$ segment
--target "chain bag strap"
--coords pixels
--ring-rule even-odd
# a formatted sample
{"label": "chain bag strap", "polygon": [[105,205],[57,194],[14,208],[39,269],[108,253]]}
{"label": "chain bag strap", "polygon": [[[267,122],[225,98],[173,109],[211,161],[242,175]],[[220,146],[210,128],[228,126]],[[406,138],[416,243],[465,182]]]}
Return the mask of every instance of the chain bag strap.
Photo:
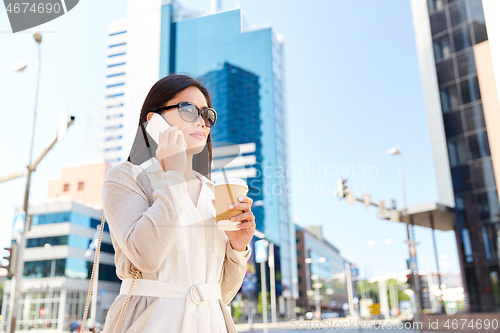
{"label": "chain bag strap", "polygon": [[[102,219],[100,227],[100,232],[95,252],[94,262],[90,282],[89,288],[86,301],[86,304],[83,316],[81,328],[81,332],[85,332],[85,327],[88,314],[88,311],[92,294],[96,268],[99,263],[99,257],[102,238],[104,228],[104,224],[106,219],[104,213],[103,214]],[[121,324],[125,312],[132,293],[135,282],[139,276],[141,270],[136,269],[134,273],[132,282],[124,303],[121,309],[120,313],[114,333],[117,333]]]}

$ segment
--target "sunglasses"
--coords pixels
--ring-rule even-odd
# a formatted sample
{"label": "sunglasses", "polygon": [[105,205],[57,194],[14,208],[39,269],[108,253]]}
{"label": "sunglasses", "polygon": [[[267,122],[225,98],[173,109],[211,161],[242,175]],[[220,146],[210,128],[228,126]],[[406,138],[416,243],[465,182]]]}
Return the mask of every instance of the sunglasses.
{"label": "sunglasses", "polygon": [[195,122],[201,114],[206,126],[210,128],[214,126],[217,118],[217,114],[215,110],[211,108],[207,108],[200,110],[194,103],[188,102],[180,102],[179,104],[159,108],[150,112],[161,113],[162,111],[169,110],[174,108],[178,108],[178,111],[182,119],[187,122]]}

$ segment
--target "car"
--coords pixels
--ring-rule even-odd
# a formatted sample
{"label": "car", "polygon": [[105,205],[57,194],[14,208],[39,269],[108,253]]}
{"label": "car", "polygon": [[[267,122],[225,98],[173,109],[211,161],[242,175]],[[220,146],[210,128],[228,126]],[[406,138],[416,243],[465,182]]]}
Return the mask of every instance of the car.
{"label": "car", "polygon": [[321,314],[321,318],[327,319],[330,318],[337,318],[339,317],[339,313],[335,312],[326,312]]}

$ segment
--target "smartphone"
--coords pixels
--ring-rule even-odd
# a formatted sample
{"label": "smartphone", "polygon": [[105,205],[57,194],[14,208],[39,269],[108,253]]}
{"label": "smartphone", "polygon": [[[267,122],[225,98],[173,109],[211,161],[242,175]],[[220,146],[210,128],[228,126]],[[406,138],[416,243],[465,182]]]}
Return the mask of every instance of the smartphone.
{"label": "smartphone", "polygon": [[146,130],[149,135],[154,139],[157,144],[159,144],[159,133],[169,128],[170,126],[166,120],[160,115],[156,113],[151,117],[151,118],[146,127]]}
{"label": "smartphone", "polygon": [[[159,145],[159,133],[164,131],[170,127],[171,127],[167,121],[160,115],[156,113],[151,117],[151,118],[146,127],[146,130],[149,135],[153,138],[158,145]],[[187,145],[184,139],[184,147],[186,150],[187,146]]]}

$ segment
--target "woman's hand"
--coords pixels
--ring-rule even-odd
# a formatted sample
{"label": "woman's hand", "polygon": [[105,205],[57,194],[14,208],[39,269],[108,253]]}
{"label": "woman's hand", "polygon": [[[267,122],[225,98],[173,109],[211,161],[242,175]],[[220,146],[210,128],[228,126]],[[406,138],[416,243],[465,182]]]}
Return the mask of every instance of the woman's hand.
{"label": "woman's hand", "polygon": [[186,144],[183,132],[179,130],[177,125],[173,125],[164,131],[160,131],[159,136],[159,143],[156,152],[156,157],[160,162],[164,171],[165,172],[169,170],[175,171],[183,175],[185,174],[187,165],[186,148]]}
{"label": "woman's hand", "polygon": [[229,239],[232,247],[238,252],[244,251],[251,240],[254,234],[256,226],[255,217],[251,210],[251,206],[254,201],[250,198],[246,196],[241,198],[240,203],[235,203],[233,208],[229,207],[230,209],[235,210],[241,210],[244,212],[232,218],[232,222],[241,222],[238,226],[239,230],[233,231],[225,231],[225,232]]}

